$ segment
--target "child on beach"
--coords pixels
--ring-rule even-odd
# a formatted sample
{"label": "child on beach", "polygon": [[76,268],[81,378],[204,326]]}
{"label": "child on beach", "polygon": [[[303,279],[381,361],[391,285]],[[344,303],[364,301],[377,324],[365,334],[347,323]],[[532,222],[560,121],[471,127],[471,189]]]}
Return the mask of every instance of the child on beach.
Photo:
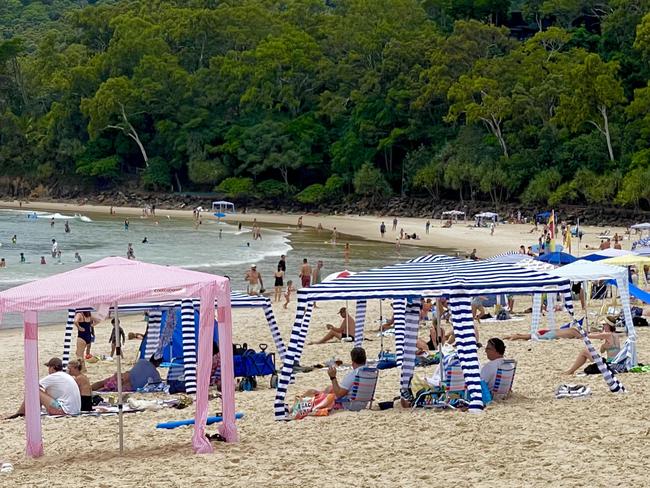
{"label": "child on beach", "polygon": [[287,283],[287,288],[285,294],[285,298],[284,309],[287,309],[287,307],[290,302],[292,293],[295,291],[292,280],[288,280]]}

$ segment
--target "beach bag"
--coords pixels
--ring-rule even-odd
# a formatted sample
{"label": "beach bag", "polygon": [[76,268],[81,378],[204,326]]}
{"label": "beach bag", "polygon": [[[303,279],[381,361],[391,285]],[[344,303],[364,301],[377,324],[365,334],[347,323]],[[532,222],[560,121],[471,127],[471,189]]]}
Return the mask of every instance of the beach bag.
{"label": "beach bag", "polygon": [[647,327],[649,326],[648,322],[646,318],[639,316],[635,316],[637,317],[633,317],[633,325],[636,327]]}
{"label": "beach bag", "polygon": [[643,310],[642,308],[637,306],[633,306],[632,308],[631,306],[631,314],[633,318],[636,317],[641,317],[643,312]]}
{"label": "beach bag", "polygon": [[505,320],[509,320],[511,319],[511,315],[510,314],[507,310],[502,308],[497,314],[496,316],[496,320],[501,321]]}

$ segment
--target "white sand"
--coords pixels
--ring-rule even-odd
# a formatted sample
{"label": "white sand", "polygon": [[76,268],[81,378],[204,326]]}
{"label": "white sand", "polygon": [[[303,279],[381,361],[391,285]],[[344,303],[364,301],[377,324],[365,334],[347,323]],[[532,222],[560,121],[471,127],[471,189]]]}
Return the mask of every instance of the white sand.
{"label": "white sand", "polygon": [[[165,432],[155,429],[156,422],[193,417],[193,408],[125,415],[126,456],[117,456],[117,418],[43,419],[46,456],[34,461],[24,457],[24,421],[2,421],[0,457],[15,463],[15,473],[0,476],[0,486],[116,486],[131,487],[240,486],[410,486],[416,484],[461,483],[466,486],[577,486],[646,485],[645,450],[650,444],[645,406],[650,396],[645,375],[620,375],[630,394],[612,395],[599,375],[570,379],[560,375],[582,347],[580,341],[565,340],[549,343],[507,342],[507,356],[516,358],[519,362],[513,399],[490,406],[482,416],[458,412],[406,411],[399,408],[386,411],[338,412],[327,418],[311,418],[289,423],[273,421],[274,392],[262,378],[257,391],[236,393],[237,409],[247,415],[238,423],[242,442],[232,445],[216,444],[215,455],[194,456],[190,448],[191,431],[188,427]],[[3,348],[0,382],[0,413],[11,413],[22,397],[22,342],[20,330],[0,331]],[[234,312],[235,340],[253,345],[273,342],[260,310],[239,310]],[[351,345],[341,343],[306,347],[302,365],[325,361],[334,355],[347,361]],[[40,353],[42,362],[61,351],[63,325],[41,328]],[[568,380],[592,386],[593,397],[580,400],[554,400],[554,387]],[[325,330],[324,324],[335,317],[340,302],[322,304],[315,314],[309,339],[318,338]],[[292,398],[298,391],[329,384],[325,370],[299,375],[287,398]],[[382,371],[376,397],[379,401],[391,399],[398,390],[398,369]],[[480,325],[482,339],[515,331],[524,332],[530,322]],[[108,325],[98,327],[94,354],[108,354]],[[284,338],[288,336],[294,311],[275,308]],[[92,380],[111,374],[115,364],[103,362],[89,366]],[[643,361],[650,348],[647,331],[640,331],[639,356]],[[369,356],[375,356],[381,343],[374,334],[366,335],[373,340],[365,343]],[[137,318],[124,322],[126,331],[142,331],[145,324]],[[370,303],[367,328],[374,328],[378,312],[377,303]],[[126,358],[134,358],[138,341],[128,341]],[[211,411],[221,408],[215,400]]]}

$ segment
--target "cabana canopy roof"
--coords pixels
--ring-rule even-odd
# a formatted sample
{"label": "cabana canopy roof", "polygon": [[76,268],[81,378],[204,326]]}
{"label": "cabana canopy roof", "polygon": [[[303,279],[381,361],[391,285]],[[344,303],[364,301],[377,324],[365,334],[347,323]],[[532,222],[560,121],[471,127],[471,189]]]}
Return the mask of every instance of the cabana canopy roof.
{"label": "cabana canopy roof", "polygon": [[612,248],[606,248],[608,249],[599,250],[588,254],[582,257],[581,260],[592,261],[598,261],[606,259],[621,256],[634,255],[637,253],[630,251]]}
{"label": "cabana canopy roof", "polygon": [[442,255],[428,255],[407,262],[361,272],[345,278],[300,289],[297,294],[299,300],[314,301],[346,299],[399,298],[411,297],[416,298],[424,296],[437,297],[441,296],[462,295],[474,296],[489,293],[527,293],[565,290],[569,285],[567,280],[544,273],[515,266],[487,261],[469,261]]}
{"label": "cabana canopy roof", "polygon": [[475,215],[476,218],[485,218],[494,219],[498,218],[498,214],[493,212],[483,212]]}
{"label": "cabana canopy roof", "polygon": [[636,224],[631,226],[632,229],[645,230],[646,230],[650,229],[650,223],[639,223],[641,224]]}
{"label": "cabana canopy roof", "polygon": [[586,281],[611,279],[616,280],[618,279],[627,280],[627,270],[623,267],[579,260],[565,266],[549,271],[549,274],[567,279],[573,281]]}
{"label": "cabana canopy roof", "polygon": [[449,210],[451,211],[446,211],[442,212],[442,215],[464,215],[465,213],[466,212],[455,210]]}
{"label": "cabana canopy roof", "polygon": [[116,257],[109,257],[76,269],[15,287],[0,293],[0,313],[35,311],[54,311],[93,306],[98,307],[109,306],[116,302],[122,304],[149,301],[177,300],[189,297],[200,297],[203,290],[210,288],[225,290],[229,279],[220,276],[173,267],[169,267]]}
{"label": "cabana canopy roof", "polygon": [[499,254],[486,259],[488,261],[505,264],[514,264],[530,259],[529,255],[514,251],[510,251],[505,253]]}

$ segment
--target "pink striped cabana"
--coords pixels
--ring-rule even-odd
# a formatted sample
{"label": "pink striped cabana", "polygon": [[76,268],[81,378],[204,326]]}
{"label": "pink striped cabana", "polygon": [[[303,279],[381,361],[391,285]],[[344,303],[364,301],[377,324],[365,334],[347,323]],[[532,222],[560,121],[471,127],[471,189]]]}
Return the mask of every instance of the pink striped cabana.
{"label": "pink striped cabana", "polygon": [[208,413],[208,392],[211,368],[213,331],[215,314],[214,303],[218,301],[219,348],[221,355],[223,416],[224,420],[220,427],[220,433],[229,442],[237,442],[237,432],[235,422],[234,379],[232,353],[232,326],[229,279],[215,275],[157,265],[116,257],[109,257],[82,267],[10,289],[0,293],[0,314],[14,312],[24,313],[25,369],[25,414],[27,447],[27,456],[37,457],[43,454],[39,393],[38,324],[38,312],[65,310],[72,308],[93,307],[100,310],[106,310],[119,304],[127,304],[148,301],[177,300],[181,298],[201,298],[195,425],[192,441],[195,453],[211,453],[213,448],[205,436],[205,427]]}

